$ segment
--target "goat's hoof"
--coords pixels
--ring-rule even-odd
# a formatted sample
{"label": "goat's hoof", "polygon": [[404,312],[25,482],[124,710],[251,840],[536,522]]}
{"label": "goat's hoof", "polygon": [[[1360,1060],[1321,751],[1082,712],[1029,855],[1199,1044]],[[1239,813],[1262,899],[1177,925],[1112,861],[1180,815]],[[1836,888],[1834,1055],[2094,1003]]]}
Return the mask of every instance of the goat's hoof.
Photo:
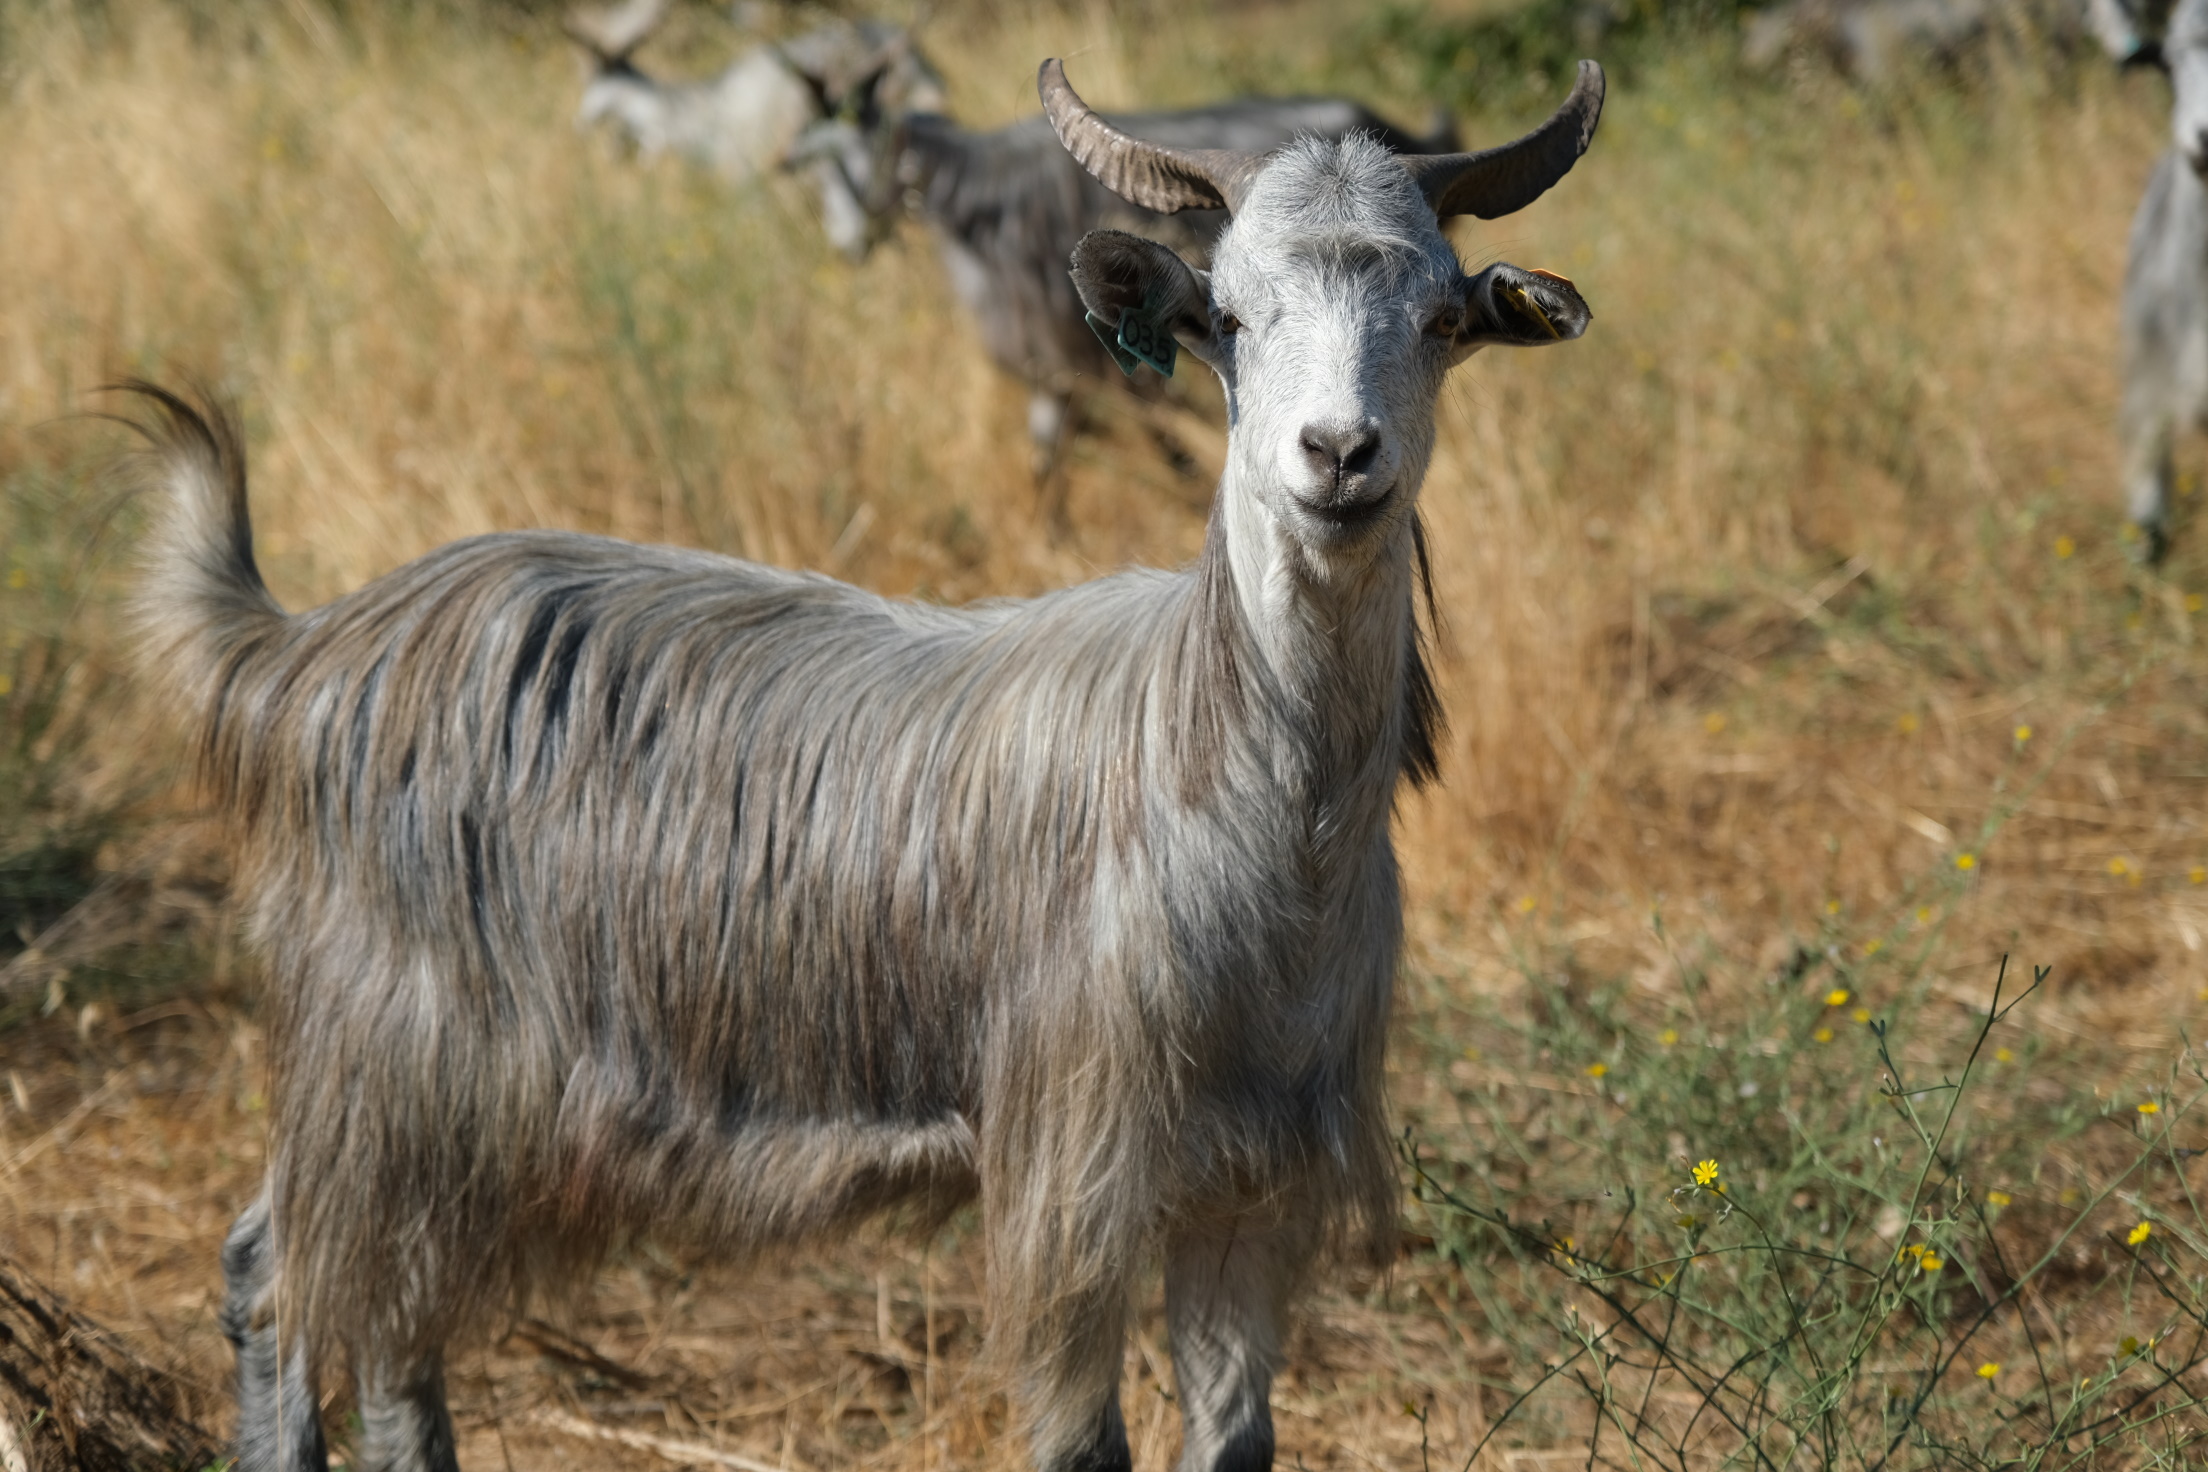
{"label": "goat's hoof", "polygon": [[2131,522],[2126,524],[2122,538],[2127,554],[2136,565],[2151,569],[2159,566],[2167,555],[2170,545],[2170,533],[2166,524],[2156,523]]}

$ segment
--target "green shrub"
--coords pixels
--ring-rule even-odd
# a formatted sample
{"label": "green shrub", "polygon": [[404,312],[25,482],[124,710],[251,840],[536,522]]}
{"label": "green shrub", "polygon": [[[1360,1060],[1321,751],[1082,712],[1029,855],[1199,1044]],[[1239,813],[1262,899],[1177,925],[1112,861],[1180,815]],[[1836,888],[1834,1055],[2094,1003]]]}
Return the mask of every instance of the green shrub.
{"label": "green shrub", "polygon": [[[1462,1463],[1472,1468],[1490,1448],[1583,1442],[1589,1466],[1814,1468],[2178,1466],[2208,1435],[2201,1371],[2208,1361],[2208,1222],[2186,1182],[2178,1129],[2208,1091],[2208,1078],[2188,1054],[2161,1084],[2097,1098],[2085,1081],[2111,1062],[2073,1044],[2054,1059],[2018,1011],[2047,976],[2019,989],[2006,966],[1982,1005],[1963,1007],[1935,985],[1927,968],[1878,940],[1846,946],[1833,928],[1764,985],[1713,991],[1693,964],[1681,965],[1676,1005],[1650,1015],[1621,988],[1587,990],[1565,974],[1529,975],[1533,1001],[1522,1020],[1486,1019],[1488,1075],[1454,1091],[1459,1129],[1432,1111],[1404,1137],[1416,1206],[1453,1291],[1477,1305],[1515,1354],[1506,1407]],[[1524,1111],[1525,1083],[1547,1081],[1538,1110]],[[1938,926],[1928,907],[1909,922],[1927,938]]]}

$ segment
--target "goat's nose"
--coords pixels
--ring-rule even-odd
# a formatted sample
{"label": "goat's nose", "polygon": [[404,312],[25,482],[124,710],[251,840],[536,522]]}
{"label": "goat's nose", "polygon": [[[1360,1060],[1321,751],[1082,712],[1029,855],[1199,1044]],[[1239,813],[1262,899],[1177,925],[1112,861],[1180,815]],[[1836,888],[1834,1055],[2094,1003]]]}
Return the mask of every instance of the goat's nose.
{"label": "goat's nose", "polygon": [[1381,444],[1381,434],[1376,426],[1364,423],[1343,427],[1308,425],[1301,432],[1300,443],[1307,460],[1318,473],[1337,484],[1346,478],[1366,473],[1372,466]]}

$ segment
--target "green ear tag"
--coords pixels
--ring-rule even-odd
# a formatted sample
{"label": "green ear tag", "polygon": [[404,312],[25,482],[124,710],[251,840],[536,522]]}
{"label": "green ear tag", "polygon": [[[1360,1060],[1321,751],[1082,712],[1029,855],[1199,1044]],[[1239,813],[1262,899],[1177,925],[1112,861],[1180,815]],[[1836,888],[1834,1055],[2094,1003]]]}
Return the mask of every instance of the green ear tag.
{"label": "green ear tag", "polygon": [[1140,308],[1123,309],[1119,325],[1117,346],[1168,378],[1173,375],[1178,349],[1166,315],[1152,298],[1146,297]]}
{"label": "green ear tag", "polygon": [[1112,327],[1092,311],[1085,314],[1085,321],[1126,376],[1133,376],[1141,360],[1120,345],[1117,335]]}

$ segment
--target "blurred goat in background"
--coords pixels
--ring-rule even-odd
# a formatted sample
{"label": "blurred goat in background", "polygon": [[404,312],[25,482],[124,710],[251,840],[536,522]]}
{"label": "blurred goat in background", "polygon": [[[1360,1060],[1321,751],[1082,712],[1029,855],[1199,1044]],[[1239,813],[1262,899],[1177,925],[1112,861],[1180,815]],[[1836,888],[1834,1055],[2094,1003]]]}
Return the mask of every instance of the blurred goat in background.
{"label": "blurred goat in background", "polygon": [[565,33],[584,49],[591,71],[576,113],[578,127],[615,126],[644,158],[672,152],[739,184],[777,167],[808,123],[837,115],[863,95],[864,106],[938,112],[946,104],[942,79],[902,28],[872,19],[835,19],[783,42],[763,42],[750,46],[716,77],[692,81],[664,81],[645,74],[633,58],[667,21],[670,0],[634,0],[614,10],[575,10],[564,20]]}
{"label": "blurred goat in background", "polygon": [[[1165,242],[1199,265],[1228,220],[1225,210],[1194,210],[1174,218],[1130,203],[1096,181],[1065,152],[1042,115],[987,131],[970,131],[944,115],[862,98],[848,115],[810,124],[791,155],[817,185],[833,242],[855,261],[863,259],[903,213],[915,214],[929,226],[954,294],[973,318],[991,358],[1030,389],[1028,427],[1038,479],[1048,481],[1071,425],[1071,403],[1082,380],[1123,377],[1089,325],[1065,269],[1075,246],[1091,230],[1116,227]],[[1116,128],[1159,145],[1264,152],[1302,136],[1334,141],[1360,133],[1401,154],[1447,153],[1456,147],[1456,127],[1443,113],[1422,137],[1396,127],[1355,101],[1327,97],[1238,99],[1190,109],[1111,115]],[[883,66],[860,83],[880,89],[893,74]],[[863,222],[857,230],[839,230],[843,221]]]}

